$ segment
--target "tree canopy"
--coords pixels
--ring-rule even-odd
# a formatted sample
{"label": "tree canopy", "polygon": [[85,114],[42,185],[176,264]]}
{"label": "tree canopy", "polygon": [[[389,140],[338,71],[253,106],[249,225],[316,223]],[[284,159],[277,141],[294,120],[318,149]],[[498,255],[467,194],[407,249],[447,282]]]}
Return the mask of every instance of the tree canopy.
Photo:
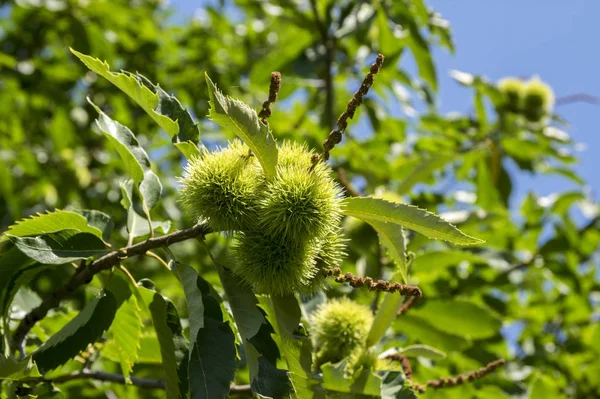
{"label": "tree canopy", "polygon": [[[490,81],[483,71],[452,71],[454,80],[473,96],[470,109],[443,115],[438,106],[438,71],[432,49],[455,51],[450,23],[422,0],[383,0],[379,2],[256,0],[221,1],[185,24],[173,22],[173,11],[158,0],[24,0],[0,2],[0,223],[4,233],[0,239],[0,393],[1,397],[172,398],[266,397],[415,398],[594,397],[600,395],[599,267],[600,208],[572,167],[577,160],[567,124],[556,112],[551,88],[534,76]],[[196,161],[204,169],[215,165],[236,176],[225,186],[229,191],[242,173],[256,172],[239,191],[254,190],[257,213],[246,225],[218,224],[185,206],[185,173]],[[283,286],[264,295],[262,275],[245,277],[243,263],[262,263],[274,270],[302,262],[303,277],[326,289],[316,293]],[[336,192],[306,214],[324,213],[327,222],[306,227],[268,202],[276,199],[280,188],[285,199]],[[512,190],[519,174],[548,174],[575,182],[578,189],[542,196],[532,190],[522,201]],[[327,340],[345,328],[357,333],[344,343],[345,352]],[[208,156],[236,150],[235,158],[210,162]],[[284,261],[289,248],[317,248]],[[345,305],[356,319],[336,319]],[[247,162],[233,171],[224,167],[240,160]],[[289,150],[288,143],[300,143],[302,150]],[[415,63],[416,75],[408,72],[407,63]]]}

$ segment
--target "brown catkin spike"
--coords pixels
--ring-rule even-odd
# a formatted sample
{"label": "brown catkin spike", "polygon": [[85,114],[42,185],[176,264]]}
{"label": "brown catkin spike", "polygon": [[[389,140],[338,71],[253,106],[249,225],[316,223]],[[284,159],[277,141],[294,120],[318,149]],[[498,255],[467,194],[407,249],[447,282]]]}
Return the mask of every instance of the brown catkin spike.
{"label": "brown catkin spike", "polygon": [[411,367],[409,359],[405,356],[400,354],[394,354],[387,356],[388,359],[400,362],[405,374],[407,380],[412,380],[412,367]]}
{"label": "brown catkin spike", "polygon": [[438,389],[460,385],[482,378],[491,373],[499,367],[505,364],[505,359],[498,359],[479,369],[466,374],[462,374],[456,377],[444,377],[434,380],[430,380],[424,385],[416,384],[418,383],[413,384],[413,389],[422,394],[427,388]]}
{"label": "brown catkin spike", "polygon": [[417,297],[412,296],[414,297],[409,297],[408,300],[406,300],[398,311],[397,313],[397,317],[402,315],[406,313],[414,304],[417,300]]}
{"label": "brown catkin spike", "polygon": [[278,93],[281,87],[281,72],[272,72],[270,80],[269,94],[268,99],[262,104],[262,108],[258,115],[264,125],[268,125],[267,118],[271,116],[272,112],[269,105],[276,102]]}
{"label": "brown catkin spike", "polygon": [[333,129],[329,134],[328,138],[323,143],[323,152],[320,157],[318,156],[313,156],[312,160],[314,164],[320,160],[327,161],[330,156],[330,152],[335,146],[341,142],[343,133],[348,125],[347,118],[352,119],[354,117],[356,110],[363,100],[363,97],[368,93],[369,89],[374,83],[374,76],[379,73],[383,65],[384,57],[382,54],[378,54],[375,62],[370,67],[369,73],[365,76],[359,89],[354,94],[348,103],[346,110],[341,114],[337,121],[337,129]]}
{"label": "brown catkin spike", "polygon": [[326,269],[322,271],[323,275],[329,277],[333,276],[335,281],[339,283],[346,283],[355,288],[359,288],[365,286],[371,291],[399,292],[403,296],[407,296],[422,297],[422,292],[420,288],[416,286],[405,285],[397,283],[393,283],[383,280],[379,280],[375,283],[371,277],[358,277],[349,272],[344,273],[338,268],[334,268],[332,269]]}

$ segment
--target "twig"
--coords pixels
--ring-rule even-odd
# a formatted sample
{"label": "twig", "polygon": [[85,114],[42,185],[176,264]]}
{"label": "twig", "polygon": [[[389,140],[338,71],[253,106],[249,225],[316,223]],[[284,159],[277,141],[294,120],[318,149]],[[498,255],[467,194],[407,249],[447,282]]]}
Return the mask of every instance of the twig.
{"label": "twig", "polygon": [[584,102],[592,104],[600,104],[600,97],[585,93],[575,93],[577,94],[565,95],[567,96],[558,97],[555,102],[556,106],[566,105],[571,103],[580,102]]}
{"label": "twig", "polygon": [[397,313],[397,317],[398,317],[405,314],[413,305],[417,300],[417,297],[411,297],[406,300],[398,311]]}
{"label": "twig", "polygon": [[489,363],[478,370],[465,374],[460,375],[457,377],[444,377],[434,380],[427,381],[425,386],[418,384],[413,384],[413,388],[422,394],[427,388],[438,389],[460,385],[482,378],[494,371],[497,368],[505,364],[505,359],[499,359]]}
{"label": "twig", "polygon": [[398,283],[394,283],[383,280],[373,281],[372,277],[365,277],[363,278],[355,276],[351,272],[344,273],[338,268],[333,268],[331,269],[327,269],[322,271],[325,276],[335,276],[334,280],[339,283],[346,283],[355,288],[367,286],[370,291],[383,291],[392,293],[397,292],[404,296],[413,296],[420,297],[422,296],[422,292],[420,288],[416,286],[405,285]]}
{"label": "twig", "polygon": [[[337,129],[333,129],[329,134],[328,138],[323,144],[324,149],[320,157],[320,159],[325,161],[329,159],[330,151],[334,148],[336,144],[340,143],[342,138],[342,134],[348,126],[347,120],[348,118],[352,119],[354,116],[357,108],[362,102],[364,96],[368,93],[369,89],[374,84],[374,76],[379,73],[383,65],[384,57],[382,54],[378,54],[375,62],[371,65],[370,70],[363,80],[361,86],[354,94],[352,98],[348,103],[346,111],[341,114],[337,121]],[[313,162],[317,162],[319,160],[318,155],[313,157]]]}
{"label": "twig", "polygon": [[108,269],[119,264],[122,260],[134,256],[143,255],[148,251],[155,248],[163,247],[195,237],[201,237],[211,232],[206,225],[200,224],[188,229],[173,232],[173,233],[150,239],[109,253],[93,261],[86,267],[77,273],[73,275],[67,284],[56,291],[48,298],[47,298],[38,306],[29,312],[20,322],[13,335],[11,346],[12,349],[21,351],[26,335],[34,325],[45,317],[49,310],[57,307],[62,299],[80,287],[91,282],[95,274]]}
{"label": "twig", "polygon": [[322,44],[325,48],[325,53],[324,57],[325,65],[325,75],[324,79],[325,83],[325,101],[324,122],[328,129],[332,127],[334,122],[334,115],[335,93],[333,82],[334,79],[332,70],[336,49],[336,40],[335,36],[330,36],[328,30],[327,24],[322,20],[318,9],[317,0],[310,0],[310,4],[317,29],[321,37]]}
{"label": "twig", "polygon": [[258,115],[261,120],[263,124],[268,125],[267,118],[271,116],[272,112],[270,108],[271,104],[276,102],[278,93],[280,89],[281,85],[281,72],[272,72],[270,80],[269,94],[268,99],[262,104],[262,108]]}
{"label": "twig", "polygon": [[[47,379],[40,377],[22,380],[23,382],[32,383],[40,383],[44,382],[57,384],[79,379],[91,379],[95,380],[123,384],[127,384],[124,375],[108,373],[100,371],[91,371],[85,369],[81,371],[59,376],[53,378]],[[161,380],[155,380],[135,377],[131,376],[130,379],[132,384],[141,388],[152,389],[165,389],[165,382]]]}
{"label": "twig", "polygon": [[407,380],[412,380],[412,374],[413,376],[412,369],[409,359],[405,356],[400,354],[393,354],[386,357],[388,359],[400,362],[405,374]]}
{"label": "twig", "polygon": [[[37,383],[50,383],[57,384],[80,379],[90,379],[99,381],[116,383],[121,384],[128,384],[128,383],[123,375],[104,372],[102,371],[93,371],[84,369],[80,371],[58,376],[53,378],[47,379],[43,377],[34,377],[21,380],[23,382],[34,384]],[[130,379],[132,385],[146,389],[166,389],[165,381],[135,377],[131,376]],[[230,394],[237,394],[250,393],[251,389],[250,385],[238,385],[232,384],[230,387]]]}
{"label": "twig", "polygon": [[360,196],[360,193],[354,188],[353,188],[351,184],[347,178],[345,171],[345,169],[341,167],[340,166],[337,170],[338,176],[338,180],[349,196],[358,197]]}
{"label": "twig", "polygon": [[251,393],[251,386],[249,385],[231,385],[230,390],[230,394],[238,394]]}

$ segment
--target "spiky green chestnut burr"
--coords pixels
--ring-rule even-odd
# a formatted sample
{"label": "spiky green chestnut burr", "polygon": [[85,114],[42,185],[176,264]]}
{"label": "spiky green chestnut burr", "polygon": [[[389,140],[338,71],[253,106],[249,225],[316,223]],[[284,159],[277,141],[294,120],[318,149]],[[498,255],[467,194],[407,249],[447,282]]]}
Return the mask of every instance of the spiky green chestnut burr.
{"label": "spiky green chestnut burr", "polygon": [[363,351],[366,344],[366,340],[374,318],[370,309],[345,297],[334,299],[320,306],[312,316],[313,334],[314,345],[317,350],[315,361],[317,367],[326,362],[336,363],[349,356]]}
{"label": "spiky green chestnut burr", "polygon": [[555,101],[552,89],[546,84],[537,78],[534,78],[525,85],[523,92],[522,108],[524,116],[531,122],[539,122],[542,118],[550,113]]}
{"label": "spiky green chestnut burr", "polygon": [[323,239],[327,234],[332,226],[339,225],[341,218],[341,206],[340,189],[331,176],[331,169],[327,164],[320,162],[313,166],[311,159],[312,153],[305,146],[285,141],[279,148],[279,159],[276,177],[267,183],[265,192],[260,202],[260,229],[269,235],[280,237],[285,240],[291,240],[297,242],[305,242],[312,239]]}
{"label": "spiky green chestnut burr", "polygon": [[264,179],[264,175],[260,166],[255,157],[251,155],[250,149],[239,140],[235,140],[227,147],[218,151],[210,152],[204,149],[202,156],[191,160],[185,169],[179,194],[179,200],[185,212],[196,221],[206,221],[214,231],[230,231],[243,230],[257,222],[256,210],[258,205],[258,199]]}
{"label": "spiky green chestnut burr", "polygon": [[521,111],[523,91],[524,87],[524,83],[520,79],[516,78],[508,77],[510,78],[505,78],[499,81],[498,86],[499,91],[503,94],[503,105],[505,110],[512,112],[517,113]]}
{"label": "spiky green chestnut burr", "polygon": [[322,287],[313,287],[313,280],[317,272],[316,264],[317,246],[310,242],[298,242],[267,234],[263,232],[254,231],[239,234],[233,247],[234,260],[231,265],[232,271],[251,287],[257,293],[273,295],[284,295],[298,293],[309,295]]}

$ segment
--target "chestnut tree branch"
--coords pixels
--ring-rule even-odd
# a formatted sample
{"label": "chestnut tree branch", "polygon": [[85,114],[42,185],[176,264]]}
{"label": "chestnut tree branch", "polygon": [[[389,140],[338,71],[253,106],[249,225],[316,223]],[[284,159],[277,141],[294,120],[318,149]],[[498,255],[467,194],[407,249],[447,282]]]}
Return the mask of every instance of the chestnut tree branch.
{"label": "chestnut tree branch", "polygon": [[199,224],[190,228],[176,231],[172,233],[158,237],[152,238],[142,242],[113,251],[91,262],[88,266],[78,269],[68,282],[62,287],[55,291],[38,306],[30,311],[20,322],[13,335],[11,343],[11,348],[15,351],[19,350],[23,354],[23,344],[27,334],[35,324],[44,318],[50,310],[57,307],[62,299],[80,287],[91,282],[94,276],[104,270],[107,270],[119,264],[123,260],[134,256],[143,255],[149,250],[161,247],[167,247],[172,244],[196,237],[202,237],[211,232],[209,227],[203,224]]}

